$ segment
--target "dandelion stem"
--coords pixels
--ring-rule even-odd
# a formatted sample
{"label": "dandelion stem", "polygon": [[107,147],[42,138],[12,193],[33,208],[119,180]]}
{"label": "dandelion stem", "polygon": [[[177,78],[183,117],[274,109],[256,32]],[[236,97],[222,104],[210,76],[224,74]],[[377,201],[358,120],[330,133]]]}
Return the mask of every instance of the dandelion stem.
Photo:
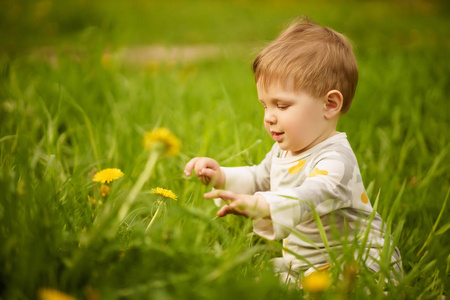
{"label": "dandelion stem", "polygon": [[153,223],[160,210],[161,206],[164,203],[160,202],[154,215],[153,216],[146,229],[145,232],[147,232]]}
{"label": "dandelion stem", "polygon": [[159,157],[160,153],[159,151],[150,151],[149,157],[146,164],[144,169],[137,181],[132,188],[119,210],[118,214],[118,218],[119,222],[123,220],[128,212],[130,208],[144,184],[149,178]]}

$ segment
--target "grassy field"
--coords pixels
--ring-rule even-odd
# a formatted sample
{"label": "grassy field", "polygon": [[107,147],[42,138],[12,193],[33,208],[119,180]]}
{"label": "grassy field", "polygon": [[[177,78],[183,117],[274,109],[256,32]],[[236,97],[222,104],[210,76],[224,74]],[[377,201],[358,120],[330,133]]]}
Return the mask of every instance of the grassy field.
{"label": "grassy field", "polygon": [[[51,299],[44,293],[50,289],[81,299],[298,299],[305,298],[340,299],[440,299],[448,294],[450,283],[450,212],[448,202],[450,187],[450,107],[444,92],[450,85],[449,39],[450,9],[446,1],[321,1],[306,3],[295,1],[138,1],[9,1],[0,10],[0,254],[0,299]],[[276,35],[290,19],[302,14],[344,33],[354,41],[360,69],[360,79],[353,107],[341,120],[338,129],[346,132],[357,156],[369,197],[385,221],[402,255],[405,274],[397,286],[382,279],[391,271],[386,263],[380,275],[364,272],[347,283],[349,275],[338,266],[331,269],[332,285],[319,294],[285,288],[273,275],[268,260],[281,253],[280,243],[262,240],[253,234],[251,221],[233,216],[215,218],[217,208],[201,195],[209,189],[195,179],[182,175],[185,163],[193,156],[210,156],[227,166],[259,164],[273,143],[264,130],[250,65],[255,52]],[[159,157],[154,165],[155,152],[144,149],[142,141],[145,132],[156,127],[168,127],[182,142],[181,152],[175,157]],[[173,56],[166,58],[151,54],[129,58],[138,46],[164,47],[168,49],[194,47],[195,57]],[[91,181],[95,170],[118,167],[125,175],[111,184],[111,193],[106,199],[100,196],[101,184]],[[163,200],[151,191],[158,186],[173,191],[179,198]],[[356,245],[348,245],[347,253],[354,252]],[[146,230],[159,207],[159,211],[151,226]]]}

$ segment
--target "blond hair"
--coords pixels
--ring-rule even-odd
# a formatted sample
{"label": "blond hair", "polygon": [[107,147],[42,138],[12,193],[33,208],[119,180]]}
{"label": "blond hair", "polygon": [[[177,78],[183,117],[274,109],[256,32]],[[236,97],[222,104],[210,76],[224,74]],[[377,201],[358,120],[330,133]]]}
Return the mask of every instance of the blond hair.
{"label": "blond hair", "polygon": [[342,93],[344,99],[341,113],[347,112],[352,102],[355,92],[358,79],[358,67],[351,43],[345,36],[331,29],[317,24],[303,17],[296,20],[286,29],[256,57],[253,63],[253,71],[255,75],[255,81],[266,89],[275,81],[285,84],[292,79],[294,91],[304,91],[317,98],[325,96],[328,91],[335,89]]}

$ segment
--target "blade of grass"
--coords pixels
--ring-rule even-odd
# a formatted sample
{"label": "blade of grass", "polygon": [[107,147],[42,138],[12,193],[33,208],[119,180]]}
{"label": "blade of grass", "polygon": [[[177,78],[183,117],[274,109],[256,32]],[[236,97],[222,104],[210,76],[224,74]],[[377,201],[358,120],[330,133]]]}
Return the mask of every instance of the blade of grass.
{"label": "blade of grass", "polygon": [[424,244],[420,250],[418,251],[417,256],[420,256],[421,254],[431,241],[433,237],[440,220],[443,214],[446,207],[447,203],[450,193],[450,187],[447,191],[447,193],[444,202],[442,206],[439,214]]}

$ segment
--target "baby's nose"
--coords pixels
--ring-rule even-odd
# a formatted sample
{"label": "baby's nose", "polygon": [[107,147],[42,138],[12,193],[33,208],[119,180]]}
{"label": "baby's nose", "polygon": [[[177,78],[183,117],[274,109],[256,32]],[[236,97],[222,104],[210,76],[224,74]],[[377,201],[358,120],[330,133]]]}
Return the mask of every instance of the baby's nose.
{"label": "baby's nose", "polygon": [[276,123],[277,119],[275,115],[275,114],[272,113],[268,111],[266,111],[266,113],[264,115],[264,122],[269,123],[267,124],[272,124]]}

